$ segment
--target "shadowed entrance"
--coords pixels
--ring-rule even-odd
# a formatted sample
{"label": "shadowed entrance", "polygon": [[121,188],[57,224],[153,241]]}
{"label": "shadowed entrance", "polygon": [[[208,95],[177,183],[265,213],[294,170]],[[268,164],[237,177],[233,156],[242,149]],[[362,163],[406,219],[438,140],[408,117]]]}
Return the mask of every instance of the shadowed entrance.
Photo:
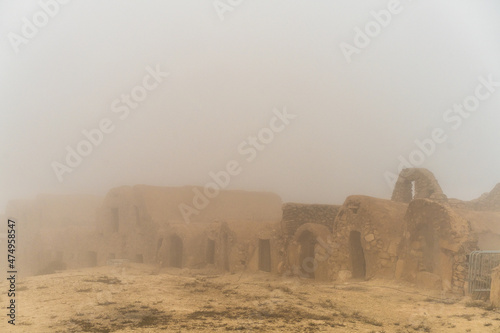
{"label": "shadowed entrance", "polygon": [[361,236],[360,232],[355,231],[351,231],[349,238],[350,255],[352,267],[352,278],[366,278],[366,264],[365,260],[364,253],[361,243]]}
{"label": "shadowed entrance", "polygon": [[271,272],[271,257],[270,240],[268,239],[259,239],[259,270],[261,270],[267,272]]}

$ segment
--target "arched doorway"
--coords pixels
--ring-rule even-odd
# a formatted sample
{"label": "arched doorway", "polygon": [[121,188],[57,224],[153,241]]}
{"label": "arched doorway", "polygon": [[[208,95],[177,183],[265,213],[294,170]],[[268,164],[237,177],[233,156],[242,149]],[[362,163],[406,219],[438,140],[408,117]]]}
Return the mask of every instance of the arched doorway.
{"label": "arched doorway", "polygon": [[352,278],[360,278],[364,279],[366,276],[366,265],[364,253],[361,242],[361,236],[360,232],[356,231],[351,231],[349,238],[349,244],[350,254],[352,269]]}
{"label": "arched doorway", "polygon": [[268,239],[259,239],[259,270],[261,270],[267,272],[271,272],[271,255],[270,240]]}
{"label": "arched doorway", "polygon": [[312,232],[305,230],[298,239],[300,246],[300,253],[299,258],[300,270],[303,276],[310,278],[314,278],[314,272],[316,267],[315,262],[315,252],[316,238]]}
{"label": "arched doorway", "polygon": [[170,237],[170,241],[169,262],[171,267],[173,267],[182,268],[183,254],[183,245],[182,240],[179,236],[175,235],[174,235]]}

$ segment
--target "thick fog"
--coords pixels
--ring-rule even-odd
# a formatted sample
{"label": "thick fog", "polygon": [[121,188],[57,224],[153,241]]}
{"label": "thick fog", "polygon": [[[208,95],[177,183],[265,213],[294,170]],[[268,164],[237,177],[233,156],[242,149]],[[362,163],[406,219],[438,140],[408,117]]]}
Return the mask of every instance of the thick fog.
{"label": "thick fog", "polygon": [[388,199],[392,191],[392,183],[400,165],[427,168],[434,173],[448,197],[470,200],[492,189],[500,180],[500,4],[496,1],[366,1],[361,4],[351,1],[241,0],[171,1],[31,1],[1,0],[0,5],[0,127],[0,212],[11,198],[30,198],[39,193],[90,193],[104,195],[111,188],[123,185],[145,184],[162,186],[205,185],[222,170],[233,169],[227,189],[273,191],[285,201],[341,204],[348,194],[364,194]]}

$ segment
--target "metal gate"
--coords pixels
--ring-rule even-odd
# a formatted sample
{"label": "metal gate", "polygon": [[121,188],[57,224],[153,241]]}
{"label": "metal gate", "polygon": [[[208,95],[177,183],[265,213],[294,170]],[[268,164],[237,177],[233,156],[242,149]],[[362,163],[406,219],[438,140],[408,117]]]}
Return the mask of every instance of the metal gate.
{"label": "metal gate", "polygon": [[488,299],[491,287],[491,277],[492,269],[500,265],[500,251],[472,251],[469,256],[468,288],[470,295],[475,299],[479,299],[481,298]]}

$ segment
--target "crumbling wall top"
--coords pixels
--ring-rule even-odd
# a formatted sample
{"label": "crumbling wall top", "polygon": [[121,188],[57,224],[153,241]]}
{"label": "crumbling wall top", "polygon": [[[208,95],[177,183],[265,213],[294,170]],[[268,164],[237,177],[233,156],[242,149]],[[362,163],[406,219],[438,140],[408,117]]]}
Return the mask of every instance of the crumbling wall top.
{"label": "crumbling wall top", "polygon": [[426,198],[441,202],[446,202],[447,199],[433,173],[426,169],[422,168],[408,168],[402,170],[400,173],[394,188],[391,200],[395,201],[408,203],[414,199],[421,199]]}
{"label": "crumbling wall top", "polygon": [[285,233],[290,236],[295,234],[296,230],[302,225],[308,223],[313,223],[323,225],[327,227],[331,231],[336,216],[340,208],[339,205],[308,204],[289,203],[285,203],[283,206],[282,228]]}

